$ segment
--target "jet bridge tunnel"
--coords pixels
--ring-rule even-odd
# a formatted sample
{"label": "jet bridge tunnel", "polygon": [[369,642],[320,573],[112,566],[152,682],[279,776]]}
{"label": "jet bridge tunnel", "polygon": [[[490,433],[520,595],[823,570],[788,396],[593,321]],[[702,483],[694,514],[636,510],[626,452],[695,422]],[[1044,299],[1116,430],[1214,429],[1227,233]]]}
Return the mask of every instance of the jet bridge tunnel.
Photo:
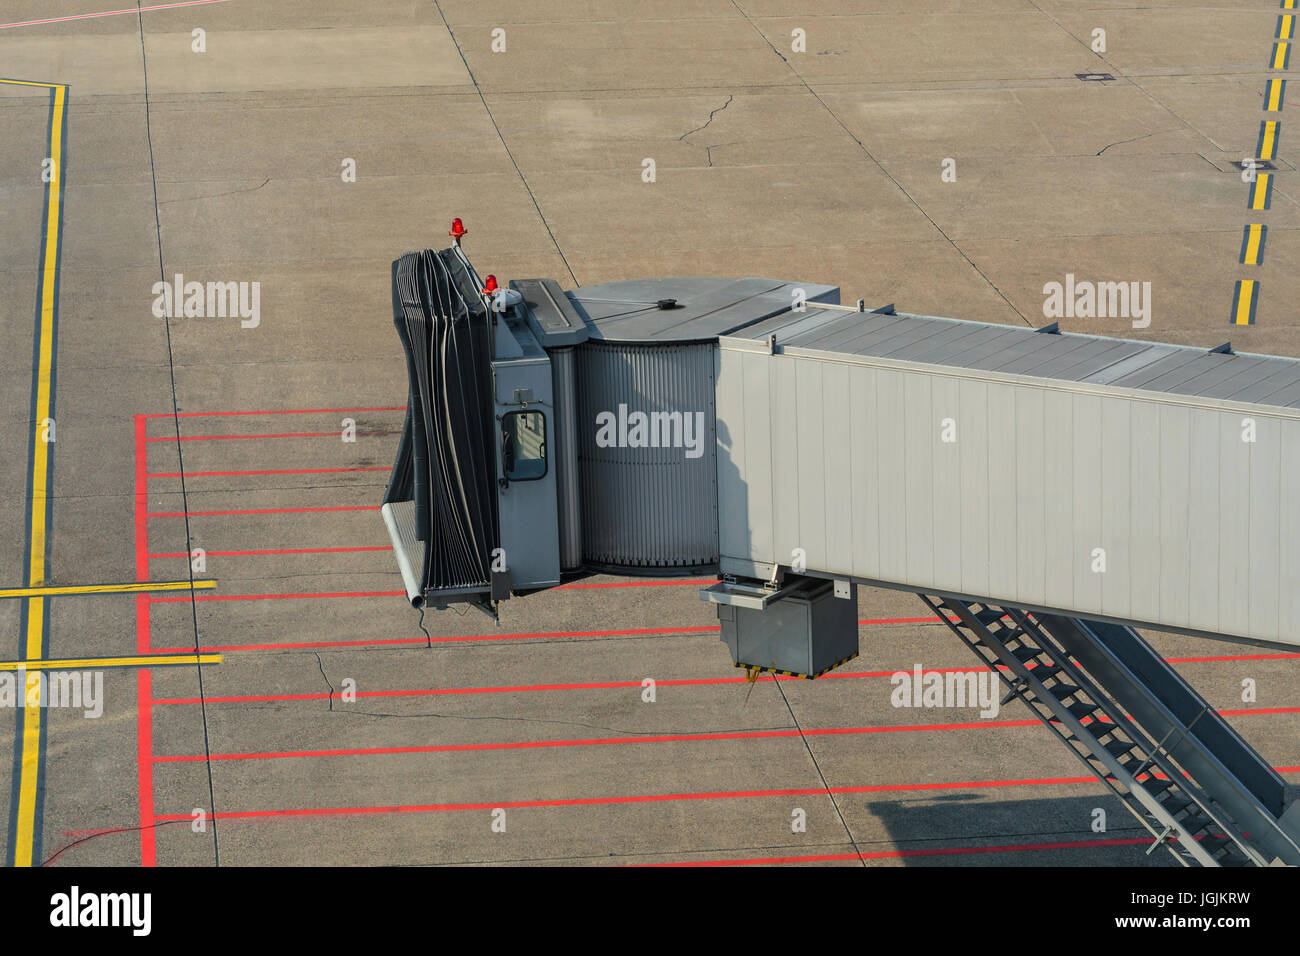
{"label": "jet bridge tunnel", "polygon": [[461,249],[458,219],[450,249],[408,253],[393,264],[393,315],[407,358],[410,396],[397,458],[381,510],[412,605],[474,604],[494,615],[498,602],[589,573],[720,575],[700,596],[717,605],[723,639],[737,668],[814,678],[858,655],[857,585],[912,590],[1024,702],[1182,864],[1300,864],[1300,805],[1292,788],[1133,629],[1138,626],[1293,650],[1300,642],[1300,363],[1286,358],[996,325],[840,304],[837,287],[763,279],[664,278],[614,282],[565,291],[550,279],[481,280]]}

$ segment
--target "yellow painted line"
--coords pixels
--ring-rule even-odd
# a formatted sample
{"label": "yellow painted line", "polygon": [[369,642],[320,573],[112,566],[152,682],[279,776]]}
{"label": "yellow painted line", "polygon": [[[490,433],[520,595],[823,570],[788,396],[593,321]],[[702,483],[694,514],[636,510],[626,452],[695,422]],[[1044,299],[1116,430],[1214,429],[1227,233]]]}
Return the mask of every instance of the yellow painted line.
{"label": "yellow painted line", "polygon": [[1258,297],[1258,280],[1239,280],[1234,291],[1233,324],[1245,326],[1254,324]]}
{"label": "yellow painted line", "polygon": [[1257,173],[1255,182],[1251,188],[1248,208],[1252,210],[1268,209],[1271,195],[1271,173]]}
{"label": "yellow painted line", "polygon": [[1275,159],[1277,146],[1279,127],[1279,121],[1270,121],[1262,122],[1257,158],[1269,160]]}
{"label": "yellow painted line", "polygon": [[1286,80],[1276,79],[1269,80],[1266,92],[1266,103],[1265,110],[1271,112],[1276,112],[1281,110],[1283,103],[1283,98]]}
{"label": "yellow painted line", "polygon": [[1271,68],[1277,70],[1284,70],[1288,69],[1289,61],[1289,42],[1284,41],[1280,41],[1274,44],[1273,54],[1271,62]]}
{"label": "yellow painted line", "polygon": [[1288,40],[1293,38],[1294,19],[1294,15],[1282,15],[1278,17],[1277,34],[1277,39]]}
{"label": "yellow painted line", "polygon": [[24,670],[57,670],[121,668],[138,668],[162,666],[221,664],[222,656],[218,654],[184,655],[150,655],[98,658],[0,661],[0,672]]}
{"label": "yellow painted line", "polygon": [[43,82],[17,80],[0,78],[0,84],[8,85],[27,86],[49,89],[65,89],[67,85]]}
{"label": "yellow painted line", "polygon": [[1296,9],[1296,0],[1282,0],[1281,7],[1284,9]]}
{"label": "yellow painted line", "polygon": [[1245,227],[1245,237],[1241,260],[1241,264],[1260,265],[1260,257],[1264,240],[1265,230],[1263,224],[1250,224]]}
{"label": "yellow painted line", "polygon": [[203,590],[215,588],[218,583],[214,580],[199,580],[192,583],[188,581],[158,582],[136,582],[95,585],[51,586],[0,589],[0,599],[9,598],[38,597],[93,594],[112,594],[186,590]]}
{"label": "yellow painted line", "polygon": [[[50,181],[46,186],[46,219],[42,227],[45,239],[37,325],[37,365],[33,387],[35,394],[35,428],[41,428],[51,412],[54,351],[55,290],[58,262],[64,145],[62,140],[67,90],[66,85],[4,79],[7,84],[51,89],[50,140],[47,155],[55,163]],[[17,800],[16,825],[12,850],[14,866],[33,866],[38,795],[37,788],[43,727],[41,708],[28,705],[25,697]],[[49,469],[49,442],[33,439],[29,541],[28,582],[38,587],[45,579],[46,522]],[[45,596],[29,596],[26,611],[27,626],[22,655],[31,660],[43,657]]]}

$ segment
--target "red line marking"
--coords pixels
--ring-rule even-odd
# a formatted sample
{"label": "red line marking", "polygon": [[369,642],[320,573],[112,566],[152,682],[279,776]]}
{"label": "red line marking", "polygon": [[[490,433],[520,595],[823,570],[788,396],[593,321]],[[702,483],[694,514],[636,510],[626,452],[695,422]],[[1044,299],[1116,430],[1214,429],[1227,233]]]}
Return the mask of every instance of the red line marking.
{"label": "red line marking", "polygon": [[[155,811],[152,774],[152,676],[150,668],[141,668],[137,673],[137,760],[139,817],[142,867],[156,866]],[[148,580],[148,542],[146,462],[145,446],[146,422],[144,415],[134,415],[135,449],[135,536],[137,581]],[[148,654],[150,639],[149,599],[145,594],[136,598],[137,655]]]}
{"label": "red line marking", "polygon": [[[442,745],[235,753],[155,756],[155,762],[201,762],[205,760],[258,760],[311,757],[360,756],[564,748],[594,746],[732,740],[755,740],[799,737],[801,733],[798,729],[768,731],[742,731],[694,734],[676,734],[549,741],[535,741]],[[988,721],[924,725],[885,725],[873,727],[803,730],[803,736],[859,735],[895,732],[929,732],[974,729],[986,727],[1015,727],[1034,726],[1040,723],[1035,719],[1024,720]]]}
{"label": "red line marking", "polygon": [[[352,748],[312,750],[154,756],[156,762],[200,762],[206,760],[256,760],[311,757],[358,756],[562,748],[592,746],[734,740],[755,740],[815,736],[854,736],[883,733],[942,732],[996,728],[1017,728],[1038,726],[1038,719],[1002,720],[982,720],[914,725],[882,725],[865,727],[775,730],[771,731],[741,731],[689,734],[672,734],[583,739],[392,747]],[[1219,711],[1223,716],[1268,715],[1300,713],[1300,707],[1226,711]]]}
{"label": "red line marking", "polygon": [[[541,808],[671,802],[695,800],[712,800],[794,796],[817,796],[825,794],[854,794],[1028,786],[1061,785],[1097,783],[1095,776],[1081,777],[1040,778],[942,783],[896,784],[850,787],[819,787],[782,789],[633,795],[600,797],[491,802],[357,807],[305,808],[218,812],[216,816],[223,819],[304,816],[361,815],[419,812],[451,812],[475,810]],[[192,819],[188,813],[157,816],[159,821]]]}
{"label": "red line marking", "polygon": [[[271,594],[207,595],[193,597],[198,601],[237,601],[360,598],[405,596],[406,592],[402,590],[384,591],[332,592],[306,592]],[[209,554],[246,555],[331,552],[340,551],[360,551],[391,550],[391,547],[365,547],[357,548],[302,549],[231,552],[208,552]],[[552,590],[575,587],[628,587],[678,586],[696,584],[700,581],[630,581],[605,584],[581,585],[561,585]],[[152,598],[153,603],[190,603],[191,596],[171,597]],[[915,619],[894,619],[860,623],[924,623],[931,619],[919,618]],[[183,557],[187,555],[177,553],[162,555],[150,555],[155,558],[170,557]]]}
{"label": "red line marking", "polygon": [[237,516],[248,515],[346,511],[369,510],[377,511],[381,508],[377,505],[351,506],[252,509],[222,510],[180,512],[148,513],[147,518],[177,518],[203,516]]}
{"label": "red line marking", "polygon": [[1274,653],[1272,654],[1252,654],[1209,656],[1198,656],[1179,658],[1168,658],[1168,663],[1190,663],[1223,662],[1293,659],[1300,658],[1300,653]]}
{"label": "red line marking", "polygon": [[[327,437],[340,438],[341,431],[325,432],[266,434],[238,434],[182,436],[178,441],[240,440],[263,439],[281,439],[315,437]],[[177,442],[176,435],[146,438],[147,442]],[[379,433],[365,432],[360,434],[372,435],[376,434],[391,435],[399,432],[385,432]]]}
{"label": "red line marking", "polygon": [[[272,555],[359,552],[392,551],[392,545],[386,546],[371,546],[320,548],[248,550],[226,551],[209,551],[205,553],[209,556],[253,556]],[[150,559],[184,558],[189,556],[185,553],[158,553],[149,555]]]}
{"label": "red line marking", "polygon": [[[660,634],[681,634],[715,632],[720,628],[716,626],[629,629],[604,631],[532,633],[486,635],[444,636],[432,638],[432,643],[561,638],[567,637],[618,636],[630,636]],[[250,645],[205,646],[199,649],[200,653],[255,650],[277,650],[328,647],[382,646],[426,642],[424,637],[393,639],[366,639],[350,641],[299,642]],[[149,653],[159,654],[196,653],[193,647],[165,649],[151,648]]]}
{"label": "red line marking", "polygon": [[[621,681],[451,688],[371,691],[358,691],[357,697],[443,696],[448,695],[638,688],[642,687],[641,680]],[[304,694],[260,695],[209,697],[205,699],[208,704],[310,700],[327,700],[331,694],[321,692]],[[745,684],[748,678],[742,677],[663,680],[657,682],[658,687]],[[876,671],[872,672],[833,672],[822,676],[819,680],[891,677],[897,671]],[[955,673],[978,672],[980,668],[960,667],[925,669],[924,673]],[[180,698],[176,699],[155,700],[154,704],[199,704],[200,698]],[[757,682],[786,681],[800,681],[804,678],[773,675],[761,675]]]}
{"label": "red line marking", "polygon": [[39,25],[133,13],[144,12],[185,7],[220,2],[226,2],[226,0],[183,0],[183,2],[176,2],[152,6],[74,15],[38,20],[16,22],[4,24],[0,24],[0,29],[35,25]]}
{"label": "red line marking", "polygon": [[1045,843],[884,851],[871,852],[739,859],[725,859],[701,861],[686,861],[646,864],[623,864],[630,867],[699,867],[765,865],[789,863],[822,862],[849,860],[886,859],[912,857],[1021,852],[1098,847],[1145,845],[1151,841],[1146,838],[1111,839]]}
{"label": "red line marking", "polygon": [[[326,414],[355,412],[406,411],[405,406],[341,408],[315,409],[282,409],[266,410],[194,412],[178,413],[177,417],[246,416],[255,415],[302,414]],[[172,412],[144,414],[145,419],[157,418],[173,418]]]}
{"label": "red line marking", "polygon": [[[825,787],[614,796],[603,797],[469,803],[356,807],[304,808],[217,812],[215,816],[222,819],[246,819],[309,816],[367,815],[401,813],[452,812],[474,810],[541,808],[604,805],[795,796],[818,796],[828,793],[840,795],[900,792],[1091,784],[1099,782],[1092,776],[1040,778],[909,784],[891,784],[849,787]],[[191,819],[191,814],[165,814],[155,818],[161,822]],[[1277,772],[1300,772],[1300,767],[1277,767]]]}
{"label": "red line marking", "polygon": [[[185,473],[186,478],[201,477],[277,475],[342,473],[355,472],[387,472],[392,470],[387,466],[378,466],[374,467],[358,467],[299,469],[274,469],[190,472]],[[182,473],[154,473],[148,474],[146,478],[180,478]]]}

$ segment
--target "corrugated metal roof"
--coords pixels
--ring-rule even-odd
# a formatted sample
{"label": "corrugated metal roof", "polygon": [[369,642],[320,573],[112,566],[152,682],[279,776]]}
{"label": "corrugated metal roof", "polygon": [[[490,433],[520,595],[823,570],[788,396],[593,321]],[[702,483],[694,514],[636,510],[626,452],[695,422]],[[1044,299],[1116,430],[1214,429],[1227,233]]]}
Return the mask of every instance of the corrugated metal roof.
{"label": "corrugated metal roof", "polygon": [[[707,341],[735,331],[760,320],[791,309],[794,289],[803,289],[808,302],[839,302],[838,287],[758,278],[733,279],[672,277],[621,281],[583,287],[565,293],[588,325],[591,338],[627,343],[652,343],[668,341]],[[673,298],[677,307],[666,309],[658,307],[658,301]]]}
{"label": "corrugated metal roof", "polygon": [[886,358],[964,369],[975,369],[1071,382],[1083,382],[1281,407],[1300,407],[1300,360],[1276,356],[1212,353],[1200,348],[1072,333],[1050,334],[1026,328],[903,313],[891,314],[848,312],[810,307],[807,313],[788,313],[769,318],[733,334],[738,339],[764,341],[775,334],[778,345],[825,352]]}

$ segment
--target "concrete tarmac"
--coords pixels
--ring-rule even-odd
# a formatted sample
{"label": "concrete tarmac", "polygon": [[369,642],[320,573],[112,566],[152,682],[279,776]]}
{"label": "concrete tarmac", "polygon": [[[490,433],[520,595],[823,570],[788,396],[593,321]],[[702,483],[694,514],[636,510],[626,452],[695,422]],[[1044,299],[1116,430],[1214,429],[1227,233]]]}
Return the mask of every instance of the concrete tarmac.
{"label": "concrete tarmac", "polygon": [[[566,287],[654,275],[761,276],[840,285],[844,301],[1032,327],[1045,325],[1043,285],[1066,279],[1150,282],[1150,325],[1136,330],[1130,317],[1062,319],[1065,330],[1300,356],[1300,221],[1291,130],[1279,140],[1269,209],[1251,212],[1238,163],[1254,155],[1265,110],[1279,11],[1274,0],[1121,3],[1116,0],[646,0],[557,0],[541,5],[489,0],[237,0],[99,17],[91,0],[11,0],[0,17],[0,76],[65,87],[57,257],[44,261],[54,87],[0,83],[0,381],[7,411],[0,423],[0,587],[29,581],[34,421],[46,272],[57,267],[49,524],[45,584],[187,580],[196,548],[215,591],[0,600],[5,660],[24,656],[36,623],[45,659],[104,658],[103,716],[48,708],[36,735],[18,707],[0,719],[4,859],[57,865],[628,864],[734,861],[883,866],[1173,866],[1130,815],[1018,702],[985,720],[975,710],[894,708],[891,672],[973,666],[971,654],[911,594],[860,590],[861,656],[825,679],[746,682],[730,662],[698,580],[595,579],[503,604],[499,626],[475,611],[417,614],[408,606],[378,511],[408,392],[389,296],[389,263],[407,249],[444,246],[453,215],[468,224],[467,253],[483,275],[554,278]],[[1272,764],[1300,780],[1300,656],[1166,634],[1151,638]],[[183,281],[259,283],[258,318],[156,318],[154,283]],[[1254,324],[1231,325],[1235,282],[1259,281]],[[201,667],[119,661],[198,648],[221,659]],[[1239,263],[1244,226],[1268,224],[1262,264]]]}

